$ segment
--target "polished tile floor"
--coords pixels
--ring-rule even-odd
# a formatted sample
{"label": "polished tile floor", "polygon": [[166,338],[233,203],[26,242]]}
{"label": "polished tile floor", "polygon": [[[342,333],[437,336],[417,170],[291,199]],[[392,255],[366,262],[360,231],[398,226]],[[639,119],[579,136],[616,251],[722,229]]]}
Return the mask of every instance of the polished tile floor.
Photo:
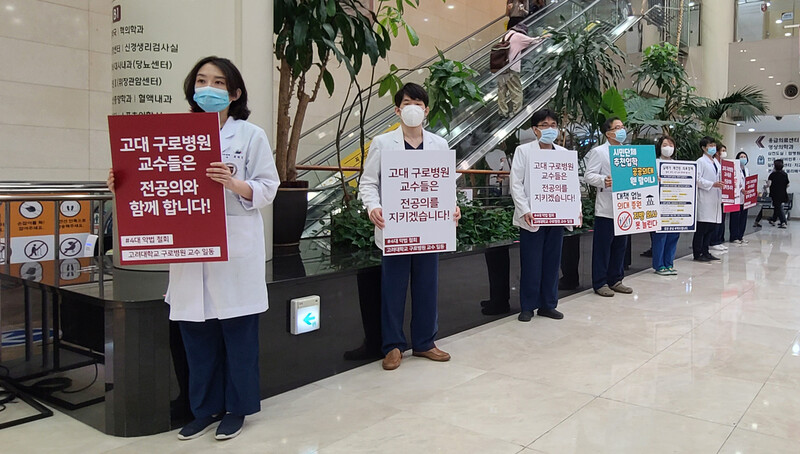
{"label": "polished tile floor", "polygon": [[625,279],[636,293],[607,299],[585,292],[562,300],[559,307],[567,316],[560,321],[536,317],[525,325],[512,316],[437,342],[454,356],[452,362],[440,364],[407,355],[398,371],[384,372],[377,362],[263,401],[263,411],[247,420],[244,433],[232,441],[216,442],[211,434],[189,442],[179,442],[174,433],[131,439],[111,438],[63,415],[0,431],[1,452],[118,453],[201,453],[218,451],[264,453],[509,453],[611,453],[772,454],[800,452],[800,278],[800,225],[783,230],[766,226],[748,237],[749,245],[731,247],[720,263],[708,264],[682,259],[676,263],[679,275],[665,278],[646,271]]}

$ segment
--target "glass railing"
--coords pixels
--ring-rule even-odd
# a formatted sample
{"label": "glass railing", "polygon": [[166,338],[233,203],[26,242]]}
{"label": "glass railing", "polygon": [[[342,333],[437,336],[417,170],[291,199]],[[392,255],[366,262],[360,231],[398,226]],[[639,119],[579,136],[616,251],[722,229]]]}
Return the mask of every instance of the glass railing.
{"label": "glass railing", "polygon": [[[540,63],[543,54],[558,51],[548,40],[526,50],[521,57],[522,69],[522,83],[526,108],[511,120],[499,116],[496,102],[498,77],[502,71],[493,74],[489,70],[488,45],[477,55],[472,55],[469,60],[471,66],[481,72],[475,81],[483,88],[485,103],[465,103],[455,110],[449,132],[443,129],[436,132],[445,137],[457,153],[457,161],[463,169],[468,167],[502,140],[512,133],[537,109],[552,96],[558,76]],[[613,32],[621,34],[621,26],[632,20],[628,15],[628,2],[616,0],[596,0],[581,2],[565,2],[551,5],[527,23],[530,35],[540,35],[545,29],[576,30],[586,27],[600,27],[608,37]],[[308,233],[320,230],[319,220],[328,213],[330,203],[341,197],[338,174],[331,172],[311,171],[304,174],[303,178],[311,181],[310,186],[321,186],[329,189],[312,193],[309,203]],[[383,114],[376,115],[365,125],[367,140],[398,126],[397,118],[392,109],[387,109]],[[354,154],[361,155],[357,133],[353,131],[343,140],[341,158],[344,165],[360,165],[360,161],[349,159]],[[334,148],[327,156],[313,164],[336,166],[341,161]],[[538,105],[529,104],[533,100],[544,100]],[[346,173],[346,177],[352,178],[356,175]],[[501,33],[494,41],[500,40]]]}

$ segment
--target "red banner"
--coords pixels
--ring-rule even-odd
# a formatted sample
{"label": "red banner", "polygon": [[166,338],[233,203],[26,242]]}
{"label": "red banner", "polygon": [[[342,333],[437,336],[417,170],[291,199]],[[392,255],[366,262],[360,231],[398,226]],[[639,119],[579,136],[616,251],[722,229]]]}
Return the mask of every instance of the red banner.
{"label": "red banner", "polygon": [[109,116],[109,129],[115,185],[115,206],[118,222],[118,234],[121,264],[144,264],[224,261],[228,259],[224,187],[205,176],[210,163],[221,161],[221,152],[218,113],[183,113],[172,114],[121,116]]}
{"label": "red banner", "polygon": [[[736,195],[735,192],[736,185],[735,178],[735,162],[730,160],[722,160],[721,171],[721,180],[723,184],[722,193],[722,204],[725,205],[735,204]],[[738,209],[732,211],[737,211]]]}
{"label": "red banner", "polygon": [[757,205],[758,195],[758,175],[747,176],[745,182],[744,209],[748,209]]}

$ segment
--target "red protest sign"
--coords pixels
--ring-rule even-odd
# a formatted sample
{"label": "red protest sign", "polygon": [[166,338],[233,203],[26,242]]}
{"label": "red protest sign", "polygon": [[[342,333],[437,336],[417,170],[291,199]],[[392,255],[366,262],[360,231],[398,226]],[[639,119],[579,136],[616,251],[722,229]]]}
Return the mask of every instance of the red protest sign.
{"label": "red protest sign", "polygon": [[746,177],[745,182],[744,209],[748,209],[757,205],[758,197],[758,175],[753,175]]}
{"label": "red protest sign", "polygon": [[218,114],[214,113],[182,113],[150,115],[108,116],[109,132],[115,181],[115,206],[118,222],[118,234],[121,264],[144,264],[224,261],[228,259],[224,187],[204,175],[211,162],[221,162],[221,155]]}
{"label": "red protest sign", "polygon": [[735,204],[735,200],[736,196],[735,191],[736,184],[735,179],[735,165],[734,161],[728,160],[722,160],[721,171],[721,180],[723,184],[722,193],[722,201],[723,205]]}

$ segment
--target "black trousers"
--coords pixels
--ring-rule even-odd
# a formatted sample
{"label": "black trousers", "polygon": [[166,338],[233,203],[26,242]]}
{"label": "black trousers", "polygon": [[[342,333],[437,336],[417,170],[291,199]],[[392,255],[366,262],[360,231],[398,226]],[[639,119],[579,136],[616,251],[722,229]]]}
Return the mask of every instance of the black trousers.
{"label": "black trousers", "polygon": [[718,226],[716,223],[702,222],[698,222],[696,230],[694,234],[692,245],[694,258],[698,258],[709,253],[709,248],[712,236],[715,232]]}

